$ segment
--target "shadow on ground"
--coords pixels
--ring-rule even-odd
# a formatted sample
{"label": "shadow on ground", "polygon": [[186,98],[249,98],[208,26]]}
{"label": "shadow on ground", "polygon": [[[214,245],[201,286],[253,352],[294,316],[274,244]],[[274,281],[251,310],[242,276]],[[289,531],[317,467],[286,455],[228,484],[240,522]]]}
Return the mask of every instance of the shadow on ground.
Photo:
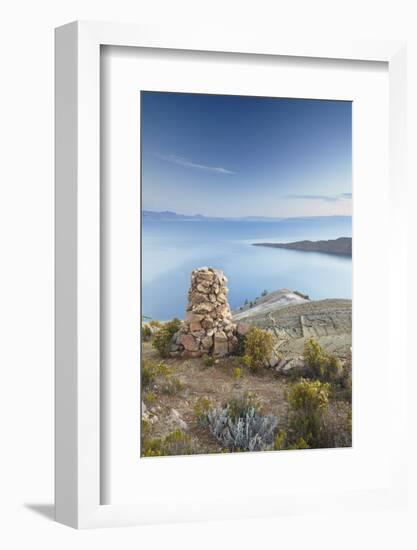
{"label": "shadow on ground", "polygon": [[54,521],[55,519],[55,509],[53,504],[25,504],[24,507],[50,520]]}

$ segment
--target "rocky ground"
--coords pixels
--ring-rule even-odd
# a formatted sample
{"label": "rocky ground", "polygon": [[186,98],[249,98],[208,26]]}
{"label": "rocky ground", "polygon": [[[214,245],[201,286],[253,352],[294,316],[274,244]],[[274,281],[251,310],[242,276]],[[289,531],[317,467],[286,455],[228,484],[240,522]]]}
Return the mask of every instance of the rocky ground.
{"label": "rocky ground", "polygon": [[[244,369],[241,377],[238,381],[234,376],[235,365],[232,359],[224,358],[220,359],[211,367],[206,367],[203,358],[184,359],[180,358],[170,358],[164,361],[172,370],[172,376],[178,378],[183,388],[173,394],[165,392],[163,380],[157,381],[150,390],[155,398],[153,403],[147,404],[145,396],[143,406],[142,415],[152,423],[153,437],[161,437],[176,429],[180,429],[191,435],[196,442],[201,453],[221,452],[221,448],[207,430],[200,427],[194,413],[194,405],[199,398],[208,398],[214,406],[219,406],[226,402],[232,397],[241,395],[248,391],[254,393],[261,403],[266,414],[272,412],[285,422],[287,414],[287,405],[284,395],[288,384],[288,380],[267,369],[257,373],[251,373],[248,369]],[[161,360],[157,353],[147,341],[142,347],[143,359],[156,362]]]}
{"label": "rocky ground", "polygon": [[[239,330],[245,326],[257,326],[274,333],[275,350],[267,368],[252,370],[232,355],[214,357],[207,362],[208,354],[191,353],[186,349],[180,353],[172,351],[164,361],[171,373],[168,378],[158,377],[142,393],[142,418],[151,427],[151,438],[162,438],[177,429],[192,437],[197,453],[214,453],[223,451],[208,429],[200,426],[194,411],[195,404],[201,398],[207,398],[213,407],[223,406],[233,398],[248,392],[254,394],[261,405],[263,414],[273,414],[278,418],[279,428],[285,429],[288,419],[287,391],[295,378],[304,375],[303,347],[306,341],[312,337],[327,351],[337,356],[344,363],[351,350],[352,336],[351,324],[352,320],[351,301],[338,299],[311,301],[303,294],[283,289],[257,299],[251,306],[243,306],[233,313],[221,317],[221,323],[230,323]],[[183,328],[177,333],[187,345],[184,336],[194,335],[196,342],[204,342],[199,333],[205,338],[213,325],[200,327],[201,319],[195,322],[194,316],[201,314],[190,309],[186,314],[193,317],[183,322]],[[152,341],[143,341],[142,346],[142,361],[155,364],[161,363],[161,357],[152,345]],[[346,418],[351,404],[342,400],[332,400],[329,409],[331,418],[341,417]],[[236,378],[237,365],[241,374]],[[216,351],[215,337],[213,350]],[[193,323],[200,325],[195,329]]]}
{"label": "rocky ground", "polygon": [[[278,429],[286,430],[288,423],[288,407],[287,394],[294,379],[272,369],[261,369],[254,372],[243,366],[241,377],[237,380],[234,375],[235,365],[233,358],[218,358],[213,366],[206,366],[203,358],[169,358],[164,361],[172,372],[171,377],[181,383],[174,392],[166,390],[166,380],[160,378],[142,394],[142,417],[151,427],[151,438],[162,438],[175,430],[179,430],[192,438],[196,454],[208,454],[225,452],[206,428],[200,426],[194,411],[195,404],[201,398],[207,398],[213,407],[219,407],[233,399],[249,391],[262,406],[262,414],[274,414],[278,419]],[[339,398],[330,402],[328,415],[330,419],[342,418],[345,423],[350,410],[350,403]],[[142,347],[143,360],[159,362],[161,359],[150,343],[146,342]],[[148,396],[153,397],[149,402]]]}

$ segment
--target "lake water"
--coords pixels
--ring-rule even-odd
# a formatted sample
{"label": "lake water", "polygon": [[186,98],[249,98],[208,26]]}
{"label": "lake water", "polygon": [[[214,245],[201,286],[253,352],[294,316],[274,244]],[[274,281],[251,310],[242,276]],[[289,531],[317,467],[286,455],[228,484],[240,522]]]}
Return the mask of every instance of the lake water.
{"label": "lake water", "polygon": [[282,288],[300,291],[309,295],[311,299],[338,298],[352,298],[352,261],[350,257],[341,257],[335,255],[251,246],[256,242],[289,242],[307,239],[314,240],[351,236],[351,218],[288,219],[278,222],[198,221],[142,222],[142,314],[154,319],[167,320],[175,317],[184,318],[191,271],[195,268],[205,266],[215,267],[224,271],[229,280],[229,301],[232,309],[239,307],[246,299],[253,300],[264,290],[272,291]]}

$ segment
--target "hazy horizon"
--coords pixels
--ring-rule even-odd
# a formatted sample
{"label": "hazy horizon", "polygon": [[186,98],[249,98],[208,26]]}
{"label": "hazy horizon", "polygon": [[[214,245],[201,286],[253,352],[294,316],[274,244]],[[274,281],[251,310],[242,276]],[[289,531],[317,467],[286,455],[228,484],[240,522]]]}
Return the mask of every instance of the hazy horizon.
{"label": "hazy horizon", "polygon": [[201,214],[201,212],[189,213],[191,212],[179,212],[172,210],[168,209],[162,210],[153,210],[142,208],[142,213],[145,212],[155,214],[162,214],[166,213],[173,214],[178,216],[191,217],[218,218],[225,219],[257,218],[264,218],[273,220],[277,220],[281,219],[285,220],[297,218],[308,218],[335,217],[345,217],[350,218],[353,216],[350,214],[318,215],[306,216],[265,216],[261,214],[253,214],[242,216],[222,215],[224,216],[209,216]]}
{"label": "hazy horizon", "polygon": [[237,218],[250,216],[280,218],[334,216],[352,216],[352,154],[351,101],[271,98],[156,92],[141,92],[142,194],[142,209],[156,212],[171,211],[189,216],[198,214],[207,217]]}

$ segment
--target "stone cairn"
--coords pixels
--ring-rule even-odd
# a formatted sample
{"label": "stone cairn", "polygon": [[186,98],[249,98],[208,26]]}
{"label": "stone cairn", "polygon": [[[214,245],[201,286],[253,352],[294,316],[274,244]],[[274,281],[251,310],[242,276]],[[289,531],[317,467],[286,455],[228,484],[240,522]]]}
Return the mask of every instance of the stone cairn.
{"label": "stone cairn", "polygon": [[236,325],[232,320],[232,316],[227,297],[228,290],[226,286],[227,279],[222,271],[207,267],[202,267],[192,271],[191,278],[191,285],[188,295],[188,302],[185,320],[181,328],[175,336],[174,335],[171,356],[199,357],[205,354],[210,354],[216,357],[220,357],[234,352],[238,342],[236,335]]}

